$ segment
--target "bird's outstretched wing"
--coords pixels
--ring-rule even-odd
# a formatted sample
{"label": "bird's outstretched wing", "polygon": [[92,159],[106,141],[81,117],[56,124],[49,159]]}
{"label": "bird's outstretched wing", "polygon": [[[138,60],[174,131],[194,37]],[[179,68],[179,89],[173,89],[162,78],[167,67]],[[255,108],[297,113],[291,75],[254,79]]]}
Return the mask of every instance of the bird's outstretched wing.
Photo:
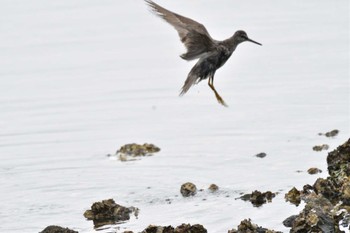
{"label": "bird's outstretched wing", "polygon": [[166,21],[174,27],[177,31],[181,40],[184,44],[187,49],[187,53],[181,55],[181,59],[190,60],[196,59],[200,57],[209,51],[215,45],[214,41],[209,34],[205,27],[201,24],[191,19],[177,14],[166,9],[162,7],[150,0],[145,0],[155,13]]}

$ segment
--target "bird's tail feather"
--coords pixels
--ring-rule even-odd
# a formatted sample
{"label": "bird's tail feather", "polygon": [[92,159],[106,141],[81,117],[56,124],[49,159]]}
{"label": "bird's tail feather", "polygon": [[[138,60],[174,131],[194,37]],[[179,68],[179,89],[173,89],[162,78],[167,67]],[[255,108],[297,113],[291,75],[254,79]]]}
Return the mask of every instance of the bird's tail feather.
{"label": "bird's tail feather", "polygon": [[188,75],[188,76],[181,90],[180,95],[181,96],[185,94],[192,86],[192,85],[196,84],[198,79],[200,79],[200,78],[197,73],[196,71],[195,73],[195,66]]}

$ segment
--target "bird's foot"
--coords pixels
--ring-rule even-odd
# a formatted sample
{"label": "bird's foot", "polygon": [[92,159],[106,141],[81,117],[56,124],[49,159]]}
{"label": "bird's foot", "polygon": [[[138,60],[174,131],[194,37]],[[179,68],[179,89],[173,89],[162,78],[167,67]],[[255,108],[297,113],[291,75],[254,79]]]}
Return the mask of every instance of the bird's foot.
{"label": "bird's foot", "polygon": [[220,95],[216,94],[216,96],[215,94],[216,98],[220,104],[226,107],[228,107],[228,106],[225,102]]}

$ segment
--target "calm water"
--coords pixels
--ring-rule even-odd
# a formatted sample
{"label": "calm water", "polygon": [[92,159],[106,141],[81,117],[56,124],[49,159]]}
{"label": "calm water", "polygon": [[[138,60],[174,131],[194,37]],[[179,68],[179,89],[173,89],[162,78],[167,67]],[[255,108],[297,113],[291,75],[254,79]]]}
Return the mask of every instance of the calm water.
{"label": "calm water", "polygon": [[[318,175],[310,176],[305,171],[311,167],[318,167],[324,171],[320,176],[326,176],[326,152],[312,152],[313,145],[327,143],[333,149],[349,137],[349,1],[257,1],[220,1],[220,5],[210,1],[158,1],[162,5],[179,13],[193,18],[204,24],[215,40],[230,37],[238,29],[244,29],[251,38],[262,43],[262,47],[248,43],[241,44],[226,65],[216,73],[215,86],[230,108],[219,106],[205,81],[194,87],[183,97],[178,97],[179,91],[193,62],[188,63],[178,57],[184,50],[174,29],[151,14],[143,1],[82,0],[74,1],[28,1],[2,0],[0,10],[0,107],[0,150],[1,218],[0,232],[38,232],[48,225],[56,224],[84,232],[94,232],[92,222],[84,220],[83,213],[93,202],[113,197],[118,204],[140,207],[139,218],[117,227],[139,231],[150,224],[177,225],[181,223],[202,224],[211,232],[226,232],[245,218],[250,218],[259,225],[287,232],[281,223],[287,217],[301,210],[283,201],[283,195],[293,186],[300,188],[307,183],[312,184]],[[105,154],[114,153],[121,145],[132,142],[157,144],[162,149],[160,153],[142,160],[124,163],[108,158]],[[234,198],[257,189],[282,192],[271,203],[258,208]],[[201,193],[194,197],[185,199],[179,196],[180,185],[188,180],[205,189],[212,183],[219,185],[221,191],[217,194]],[[341,134],[331,139],[316,134],[338,128]],[[263,160],[253,156],[260,152],[268,153]],[[166,198],[172,199],[172,204],[167,204]]]}

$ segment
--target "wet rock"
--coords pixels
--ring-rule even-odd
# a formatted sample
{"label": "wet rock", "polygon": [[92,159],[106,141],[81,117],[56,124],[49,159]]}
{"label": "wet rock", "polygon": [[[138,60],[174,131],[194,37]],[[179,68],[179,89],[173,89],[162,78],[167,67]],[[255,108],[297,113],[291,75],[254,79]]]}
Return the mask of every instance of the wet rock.
{"label": "wet rock", "polygon": [[175,233],[207,233],[207,231],[202,225],[198,224],[193,225],[187,224],[183,224],[181,225],[176,227],[175,229]]}
{"label": "wet rock", "polygon": [[52,225],[47,227],[42,231],[39,233],[78,233],[78,231],[75,231],[68,228],[64,228],[59,226]]}
{"label": "wet rock", "polygon": [[174,228],[171,226],[159,226],[151,225],[149,226],[141,232],[144,233],[174,233]]}
{"label": "wet rock", "polygon": [[249,201],[254,205],[252,206],[258,207],[266,203],[267,202],[271,202],[272,200],[276,195],[276,194],[269,191],[263,193],[259,191],[256,190],[250,194],[245,194],[239,198],[245,201]]}
{"label": "wet rock", "polygon": [[219,190],[219,187],[215,184],[211,184],[208,189],[212,192],[215,192]]}
{"label": "wet rock", "polygon": [[263,152],[261,153],[259,153],[255,155],[255,156],[259,158],[263,158],[266,157],[267,154]]}
{"label": "wet rock", "polygon": [[257,224],[252,223],[250,219],[246,219],[242,221],[241,222],[236,229],[229,230],[228,233],[283,233],[281,232],[267,229],[257,225]]}
{"label": "wet rock", "polygon": [[300,193],[301,195],[300,191],[299,191],[294,187],[286,194],[285,195],[285,200],[290,202],[296,205],[297,207],[300,204],[301,200]]}
{"label": "wet rock", "polygon": [[137,156],[138,157],[145,156],[150,156],[154,154],[155,153],[160,151],[160,148],[152,144],[148,144],[146,143],[142,145],[140,144],[133,143],[131,144],[127,144],[121,147],[116,153],[116,154],[122,162],[123,161],[135,160]]}
{"label": "wet rock", "polygon": [[337,135],[338,135],[339,131],[340,130],[335,129],[334,130],[324,133],[326,134],[320,133],[318,134],[321,135],[325,135],[327,137],[333,137]]}
{"label": "wet rock", "polygon": [[107,199],[109,200],[104,200],[100,202],[96,202],[91,206],[91,210],[86,210],[84,213],[84,217],[88,219],[89,220],[93,220],[94,226],[97,228],[101,226],[110,224],[114,224],[125,221],[130,219],[130,214],[133,213],[137,217],[138,213],[138,209],[134,207],[129,207],[129,208],[122,206],[118,204],[112,199]]}
{"label": "wet rock", "polygon": [[185,183],[181,186],[180,190],[181,194],[185,197],[193,196],[197,193],[197,189],[196,187],[193,183],[189,182],[186,183]]}
{"label": "wet rock", "polygon": [[323,145],[317,145],[313,147],[313,150],[316,151],[328,150],[329,148],[330,147],[326,144],[321,144]]}
{"label": "wet rock", "polygon": [[307,172],[312,175],[315,174],[320,173],[323,171],[317,168],[313,167],[314,168],[309,168]]}

